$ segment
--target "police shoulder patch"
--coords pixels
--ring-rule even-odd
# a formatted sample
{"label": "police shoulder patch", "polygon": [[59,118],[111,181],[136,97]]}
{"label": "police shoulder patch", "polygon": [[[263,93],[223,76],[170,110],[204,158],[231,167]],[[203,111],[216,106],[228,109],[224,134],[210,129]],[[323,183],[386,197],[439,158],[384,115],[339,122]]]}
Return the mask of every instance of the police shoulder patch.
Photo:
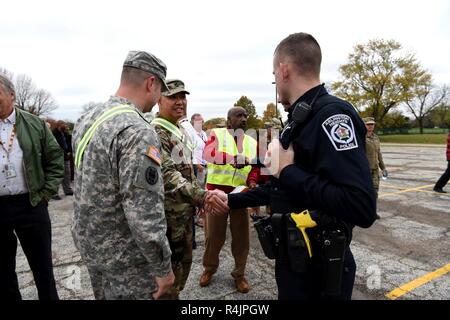
{"label": "police shoulder patch", "polygon": [[353,149],[358,148],[358,144],[355,136],[355,132],[352,120],[348,115],[342,114],[336,114],[326,119],[322,124],[322,128],[323,128],[336,151],[341,151]]}

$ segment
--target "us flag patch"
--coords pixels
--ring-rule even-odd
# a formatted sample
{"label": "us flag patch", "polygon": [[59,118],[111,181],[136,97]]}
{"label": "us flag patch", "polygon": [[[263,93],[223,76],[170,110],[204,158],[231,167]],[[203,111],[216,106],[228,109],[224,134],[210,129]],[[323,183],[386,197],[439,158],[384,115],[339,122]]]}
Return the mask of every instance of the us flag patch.
{"label": "us flag patch", "polygon": [[161,155],[158,149],[154,146],[149,146],[151,147],[148,147],[146,154],[148,157],[154,161],[160,166],[162,161],[161,159]]}
{"label": "us flag patch", "polygon": [[355,132],[353,124],[351,119],[348,115],[342,114],[338,114],[330,117],[323,122],[322,125],[323,128],[336,151],[341,151],[353,149],[358,147],[357,141],[355,137]]}

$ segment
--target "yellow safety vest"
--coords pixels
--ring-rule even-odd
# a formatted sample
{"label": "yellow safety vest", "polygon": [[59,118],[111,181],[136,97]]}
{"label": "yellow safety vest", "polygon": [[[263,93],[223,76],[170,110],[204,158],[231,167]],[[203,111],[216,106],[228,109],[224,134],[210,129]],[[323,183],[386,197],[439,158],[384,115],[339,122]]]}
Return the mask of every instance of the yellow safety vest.
{"label": "yellow safety vest", "polygon": [[124,113],[134,113],[139,114],[136,110],[128,105],[119,105],[108,109],[104,112],[96,120],[89,128],[85,133],[76,148],[74,163],[77,169],[78,169],[82,160],[84,152],[92,137],[100,125],[107,120],[117,115]]}
{"label": "yellow safety vest", "polygon": [[186,135],[183,134],[179,128],[172,123],[167,120],[159,117],[152,120],[151,124],[156,125],[158,125],[164,128],[174,135],[177,138],[185,145],[186,145],[191,152],[194,150],[194,146]]}
{"label": "yellow safety vest", "polygon": [[[247,177],[251,170],[252,166],[248,165],[240,169],[234,168],[231,164],[217,165],[219,164],[207,163],[208,170],[207,179],[207,183],[211,184],[236,187],[238,186],[246,186]],[[221,128],[219,129],[214,129],[213,131],[217,139],[218,143],[217,151],[223,152],[235,156],[239,154],[238,149],[233,136],[229,132],[227,128]],[[240,155],[244,156],[251,160],[256,159],[257,153],[257,144],[256,140],[245,134],[243,141],[243,151]]]}

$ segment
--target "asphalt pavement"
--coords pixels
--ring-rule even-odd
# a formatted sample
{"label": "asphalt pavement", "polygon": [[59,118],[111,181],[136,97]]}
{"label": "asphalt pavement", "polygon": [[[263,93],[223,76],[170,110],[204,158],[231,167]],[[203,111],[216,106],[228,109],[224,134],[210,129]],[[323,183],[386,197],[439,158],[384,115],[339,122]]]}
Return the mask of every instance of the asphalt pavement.
{"label": "asphalt pavement", "polygon": [[[388,180],[381,180],[378,204],[378,212],[381,217],[370,229],[355,228],[353,241],[351,246],[358,266],[353,296],[354,300],[387,300],[391,299],[420,300],[450,300],[450,187],[446,186],[447,194],[439,194],[432,191],[433,185],[446,168],[445,146],[382,144],[382,151],[389,174]],[[202,288],[197,284],[202,271],[201,259],[204,248],[204,237],[202,228],[197,227],[197,238],[198,247],[194,252],[194,258],[191,272],[185,289],[181,295],[181,299],[204,300],[208,299],[237,300],[245,299],[269,300],[277,298],[277,289],[274,277],[274,261],[267,259],[263,254],[252,226],[251,229],[251,246],[247,268],[247,275],[251,288],[248,294],[237,293],[231,274],[234,262],[231,253],[229,234],[220,256],[220,266],[209,287]],[[52,222],[54,268],[58,291],[61,299],[93,299],[88,273],[73,243],[70,231],[73,198],[62,196],[63,200],[52,200],[48,206]],[[20,246],[17,257],[17,271],[22,295],[24,299],[37,299],[37,294],[29,267]]]}

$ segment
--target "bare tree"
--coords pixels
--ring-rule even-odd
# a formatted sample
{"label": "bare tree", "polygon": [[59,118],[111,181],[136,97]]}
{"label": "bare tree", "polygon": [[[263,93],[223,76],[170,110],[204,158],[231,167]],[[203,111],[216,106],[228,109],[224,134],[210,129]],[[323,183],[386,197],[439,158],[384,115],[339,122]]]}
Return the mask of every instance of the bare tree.
{"label": "bare tree", "polygon": [[15,106],[36,115],[47,115],[59,107],[49,92],[43,89],[38,89],[31,78],[24,74],[20,74],[14,79],[14,74],[4,68],[0,68],[0,73],[5,75],[14,83],[15,91]]}
{"label": "bare tree", "polygon": [[53,98],[50,93],[43,89],[37,89],[32,97],[32,98],[28,107],[28,112],[38,115],[47,115],[59,107],[56,102]]}
{"label": "bare tree", "polygon": [[450,91],[449,87],[447,85],[443,85],[440,87],[435,86],[431,84],[423,84],[414,87],[414,97],[406,102],[409,109],[416,119],[418,123],[420,131],[420,134],[423,134],[423,126],[424,118],[430,114],[434,109],[443,104],[448,98]]}
{"label": "bare tree", "polygon": [[4,75],[5,76],[10,80],[13,81],[14,76],[13,73],[6,69],[7,68],[0,67],[0,74]]}
{"label": "bare tree", "polygon": [[28,111],[31,102],[34,96],[37,89],[32,80],[29,76],[22,74],[17,76],[15,83],[16,99],[15,103],[18,108]]}

